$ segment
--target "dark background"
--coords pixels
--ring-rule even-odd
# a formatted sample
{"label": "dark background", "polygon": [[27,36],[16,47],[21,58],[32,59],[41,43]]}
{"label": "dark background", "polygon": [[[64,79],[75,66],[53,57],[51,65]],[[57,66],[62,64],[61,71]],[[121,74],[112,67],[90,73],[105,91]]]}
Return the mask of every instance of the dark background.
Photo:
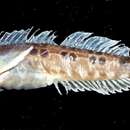
{"label": "dark background", "polygon": [[[105,96],[99,94],[95,92],[81,92],[77,93],[71,92],[67,95],[60,96],[57,92],[53,85],[46,88],[42,88],[35,90],[20,90],[18,91],[14,90],[4,91],[0,93],[0,129],[3,130],[13,129],[22,130],[38,130],[42,129],[47,130],[85,130],[102,128],[104,129],[121,128],[125,130],[130,123],[130,92],[119,93],[115,95]],[[109,0],[66,0],[37,0],[33,1],[21,0],[14,1],[3,1],[0,5],[0,31],[10,31],[22,29],[26,29],[34,26],[34,29],[41,28],[42,31],[47,30],[52,30],[57,31],[58,39],[57,37],[57,42],[61,42],[65,37],[73,32],[78,31],[82,31],[93,32],[97,35],[104,36],[108,37],[112,39],[121,40],[127,44],[130,48],[130,32],[129,7],[129,3]]]}

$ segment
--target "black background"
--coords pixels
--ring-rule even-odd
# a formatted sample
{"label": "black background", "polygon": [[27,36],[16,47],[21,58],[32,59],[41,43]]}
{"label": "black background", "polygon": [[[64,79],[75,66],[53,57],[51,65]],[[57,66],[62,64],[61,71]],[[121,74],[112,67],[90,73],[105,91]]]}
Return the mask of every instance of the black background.
{"label": "black background", "polygon": [[[103,129],[112,128],[116,129],[121,128],[125,130],[130,123],[130,92],[119,93],[115,95],[105,96],[99,94],[95,92],[81,92],[77,93],[71,92],[67,95],[60,96],[57,92],[53,85],[46,88],[42,88],[34,90],[20,90],[18,91],[14,90],[4,91],[0,93],[0,129],[5,130],[11,129],[26,130],[30,129],[37,130],[41,129],[48,130],[74,130],[76,129],[81,130],[85,130],[103,128]],[[57,38],[57,42],[61,42],[65,37],[73,32],[78,31],[94,32],[97,35],[104,36],[108,37],[112,39],[121,40],[127,44],[130,48],[130,36],[129,29],[130,31],[129,8],[129,3],[109,0],[66,0],[37,0],[33,1],[21,0],[14,1],[3,1],[0,5],[0,31],[10,31],[22,29],[26,29],[34,26],[34,29],[41,28],[42,31],[47,30],[54,30],[59,37]]]}

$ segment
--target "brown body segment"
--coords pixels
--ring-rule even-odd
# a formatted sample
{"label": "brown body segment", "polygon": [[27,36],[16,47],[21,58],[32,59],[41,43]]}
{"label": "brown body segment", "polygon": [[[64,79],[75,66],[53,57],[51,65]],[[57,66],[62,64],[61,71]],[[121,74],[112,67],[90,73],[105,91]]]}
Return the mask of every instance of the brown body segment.
{"label": "brown body segment", "polygon": [[29,44],[25,45],[16,46],[12,45],[6,46],[1,46],[0,49],[1,54],[7,52],[13,48],[13,51],[21,51],[30,46],[33,46],[33,50],[30,53],[22,63],[25,67],[27,63],[29,67],[25,69],[30,69],[31,67],[34,72],[37,71],[35,70],[42,72],[44,77],[44,75],[48,76],[48,78],[51,77],[58,80],[105,80],[110,79],[129,78],[130,76],[130,58],[128,57],[118,56],[104,53],[78,49],[55,45],[43,44]]}
{"label": "brown body segment", "polygon": [[[34,49],[38,50],[37,51],[37,54],[34,55],[30,54],[31,58],[38,58],[38,59],[42,65],[44,72],[45,72],[49,75],[60,77],[61,80],[100,80],[113,79],[126,78],[130,77],[130,59],[129,57],[125,57],[119,56],[103,53],[96,52],[87,50],[83,50],[74,48],[70,48],[56,45],[50,45],[46,44],[44,45],[34,45]],[[42,50],[45,55],[41,55],[41,50]]]}

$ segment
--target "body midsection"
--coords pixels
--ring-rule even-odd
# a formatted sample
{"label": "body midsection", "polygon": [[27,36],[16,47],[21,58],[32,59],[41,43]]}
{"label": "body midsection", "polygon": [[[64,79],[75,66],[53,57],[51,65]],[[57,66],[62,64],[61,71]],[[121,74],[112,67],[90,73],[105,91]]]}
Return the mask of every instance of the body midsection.
{"label": "body midsection", "polygon": [[[68,55],[64,57],[60,55],[56,54],[50,54],[47,58],[43,58],[41,59],[41,63],[44,69],[49,74],[55,76],[59,78],[59,80],[107,80],[112,79],[129,78],[130,76],[130,64],[128,63],[120,63],[120,58],[116,57],[111,57],[110,59],[104,56],[94,56],[96,57],[96,61],[94,63],[89,59],[93,56],[91,55],[87,57],[78,57],[74,60],[73,58]],[[103,57],[105,58],[105,61],[100,59]]]}
{"label": "body midsection", "polygon": [[26,89],[33,88],[45,87],[45,86],[53,84],[55,82],[63,80],[63,81],[70,80],[106,80],[110,79],[129,78],[130,76],[130,64],[128,63],[120,63],[120,57],[115,57],[104,55],[105,54],[100,55],[93,53],[85,53],[81,56],[76,53],[77,52],[71,50],[67,52],[67,55],[63,55],[58,51],[59,52],[54,52],[52,53],[50,49],[48,55],[42,55],[42,57],[39,53],[35,55],[29,55],[19,64],[15,67],[8,71],[0,75],[0,86],[6,87],[7,89],[14,88],[18,89],[22,88]]}

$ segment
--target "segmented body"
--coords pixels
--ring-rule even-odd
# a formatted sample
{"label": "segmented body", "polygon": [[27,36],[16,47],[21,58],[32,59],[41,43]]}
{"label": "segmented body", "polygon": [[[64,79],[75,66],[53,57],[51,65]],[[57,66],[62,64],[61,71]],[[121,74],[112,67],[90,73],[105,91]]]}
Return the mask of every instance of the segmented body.
{"label": "segmented body", "polygon": [[110,38],[96,36],[92,36],[91,37],[92,33],[78,32],[73,33],[70,35],[59,45],[54,42],[56,36],[50,31],[44,31],[34,37],[35,31],[29,38],[28,35],[30,34],[31,29],[26,30],[14,31],[10,33],[5,33],[0,39],[0,88],[11,89],[22,89],[20,88],[29,89],[36,88],[45,87],[49,85],[54,84],[59,93],[61,94],[58,83],[62,84],[65,88],[66,92],[70,90],[75,92],[88,90],[89,91],[95,91],[102,94],[107,94],[125,91],[129,90],[130,86],[130,60],[129,51],[130,49],[123,44],[119,44],[118,45],[119,41],[108,39]]}
{"label": "segmented body", "polygon": [[33,48],[30,52],[24,59],[24,60],[17,65],[6,72],[2,73],[4,77],[3,82],[1,79],[0,85],[3,86],[10,88],[13,88],[13,86],[17,86],[17,89],[22,88],[28,86],[28,88],[42,87],[45,86],[53,84],[55,82],[59,81],[63,81],[78,80],[76,81],[85,80],[107,80],[112,79],[129,78],[130,76],[130,59],[127,57],[123,57],[108,54],[104,53],[100,53],[92,51],[86,50],[76,49],[72,48],[62,47],[55,45],[50,45],[46,44],[42,45],[30,44],[32,45],[16,46],[1,46],[0,51],[2,55],[3,52],[3,57],[5,57],[5,59],[10,60],[9,58],[9,54],[7,53],[14,53],[15,55],[20,52],[32,46]]}
{"label": "segmented body", "polygon": [[59,80],[103,80],[110,79],[129,78],[130,76],[130,58],[128,57],[124,57],[112,55],[104,53],[95,52],[93,51],[85,50],[70,48],[63,47],[52,45],[43,45],[41,46],[35,46],[35,54],[33,55],[38,61],[39,59],[42,66],[42,69],[49,75],[53,75],[53,77],[59,77],[58,81]]}

